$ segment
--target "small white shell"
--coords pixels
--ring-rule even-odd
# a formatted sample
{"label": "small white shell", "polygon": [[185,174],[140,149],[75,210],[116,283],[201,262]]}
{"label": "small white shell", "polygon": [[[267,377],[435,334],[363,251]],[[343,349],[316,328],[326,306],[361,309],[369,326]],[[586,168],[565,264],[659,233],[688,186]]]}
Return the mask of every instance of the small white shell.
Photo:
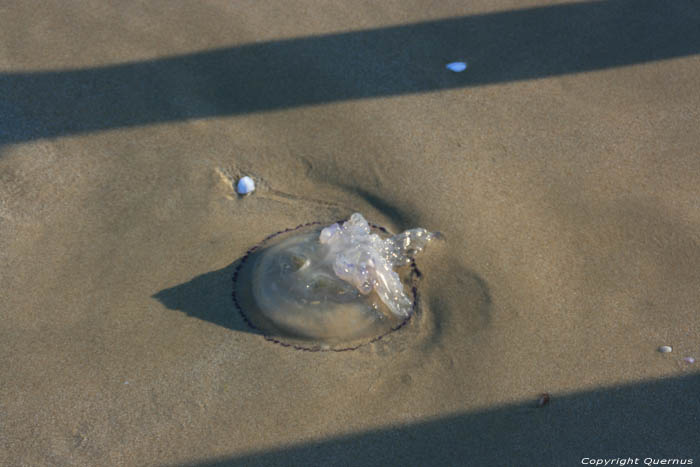
{"label": "small white shell", "polygon": [[237,188],[237,192],[242,195],[247,194],[255,190],[255,184],[252,178],[248,176],[244,176],[238,181]]}
{"label": "small white shell", "polygon": [[446,68],[454,72],[460,72],[464,71],[467,67],[467,63],[465,62],[461,62],[457,61],[459,62],[452,62],[446,65]]}
{"label": "small white shell", "polygon": [[683,359],[686,363],[691,364],[695,363],[695,358],[693,357],[687,356],[689,357],[684,357]]}
{"label": "small white shell", "polygon": [[667,345],[666,345],[659,347],[658,351],[662,353],[668,353],[672,352],[672,347]]}

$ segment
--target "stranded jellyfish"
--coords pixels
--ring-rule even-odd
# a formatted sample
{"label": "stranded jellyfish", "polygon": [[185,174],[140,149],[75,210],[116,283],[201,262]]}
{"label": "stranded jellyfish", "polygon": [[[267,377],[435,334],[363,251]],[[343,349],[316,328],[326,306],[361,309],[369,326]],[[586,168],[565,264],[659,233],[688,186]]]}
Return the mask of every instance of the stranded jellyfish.
{"label": "stranded jellyfish", "polygon": [[349,350],[377,339],[402,326],[410,319],[416,305],[415,278],[420,275],[412,259],[437,235],[422,228],[411,229],[391,237],[385,229],[369,225],[361,214],[355,213],[347,220],[323,228],[317,223],[308,224],[271,235],[244,257],[234,275],[234,302],[248,324],[262,332],[269,340],[307,350]]}

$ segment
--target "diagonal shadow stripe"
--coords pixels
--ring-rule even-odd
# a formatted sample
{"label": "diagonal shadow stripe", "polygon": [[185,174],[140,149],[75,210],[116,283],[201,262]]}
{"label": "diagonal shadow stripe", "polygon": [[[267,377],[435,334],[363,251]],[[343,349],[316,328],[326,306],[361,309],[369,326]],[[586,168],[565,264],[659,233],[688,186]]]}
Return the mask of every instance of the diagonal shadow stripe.
{"label": "diagonal shadow stripe", "polygon": [[[616,462],[609,465],[688,465],[688,458],[696,465],[700,462],[700,445],[698,431],[700,420],[700,400],[697,396],[700,386],[700,374],[684,376],[609,388],[605,388],[552,398],[551,404],[538,409],[533,404],[515,404],[473,412],[458,414],[423,422],[397,426],[242,455],[181,464],[198,467],[269,466],[540,466],[596,465],[581,461],[586,458],[600,459],[639,458],[637,462]],[[686,462],[662,462],[658,459],[678,459]],[[235,426],[231,426],[231,436],[235,436]],[[647,464],[644,458],[652,458],[652,463]]]}
{"label": "diagonal shadow stripe", "polygon": [[[0,73],[0,144],[100,130],[208,117],[234,115],[340,101],[427,92],[577,73],[692,55],[700,53],[700,6],[696,0],[610,0],[595,2],[560,5],[448,19],[401,26],[253,44],[141,62],[74,70],[12,73]],[[444,63],[463,57],[471,64],[466,73],[456,74],[444,70]]]}

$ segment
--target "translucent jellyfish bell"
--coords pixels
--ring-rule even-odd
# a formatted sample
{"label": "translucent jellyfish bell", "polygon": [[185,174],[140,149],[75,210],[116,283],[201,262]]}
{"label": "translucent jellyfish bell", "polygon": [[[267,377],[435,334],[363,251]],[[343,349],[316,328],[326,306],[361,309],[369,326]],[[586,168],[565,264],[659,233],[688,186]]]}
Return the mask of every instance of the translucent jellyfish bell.
{"label": "translucent jellyfish bell", "polygon": [[[269,237],[260,248],[256,247],[245,257],[235,275],[234,301],[248,322],[273,340],[308,349],[341,349],[352,348],[380,337],[404,325],[413,313],[415,298],[414,280],[418,273],[412,259],[435,235],[423,229],[412,229],[395,236],[386,238],[379,235],[380,229],[371,227],[360,213],[356,213],[347,221],[320,229],[318,224],[302,226]],[[406,294],[407,288],[413,296]]]}

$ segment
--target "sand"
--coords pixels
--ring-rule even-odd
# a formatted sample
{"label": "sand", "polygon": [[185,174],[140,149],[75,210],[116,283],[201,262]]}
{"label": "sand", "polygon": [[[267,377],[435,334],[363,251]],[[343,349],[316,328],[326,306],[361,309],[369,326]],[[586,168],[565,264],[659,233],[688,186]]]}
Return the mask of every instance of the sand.
{"label": "sand", "polygon": [[[700,359],[700,30],[700,11],[694,1],[609,1],[582,3],[509,0],[466,2],[323,2],[17,1],[0,6],[0,465],[151,465],[580,465],[583,458],[692,459],[700,463],[700,366],[682,361],[687,355]],[[408,327],[352,352],[300,352],[271,343],[245,325],[231,303],[231,276],[239,258],[268,234],[303,223],[346,218],[355,211],[395,232],[418,226],[443,233],[446,239],[418,257],[420,309]],[[258,190],[243,199],[233,189],[241,174],[254,177]],[[459,75],[443,68],[453,60],[466,60],[470,67]],[[535,406],[540,393],[550,393],[549,405]],[[673,345],[671,354],[657,352],[660,345]]]}

